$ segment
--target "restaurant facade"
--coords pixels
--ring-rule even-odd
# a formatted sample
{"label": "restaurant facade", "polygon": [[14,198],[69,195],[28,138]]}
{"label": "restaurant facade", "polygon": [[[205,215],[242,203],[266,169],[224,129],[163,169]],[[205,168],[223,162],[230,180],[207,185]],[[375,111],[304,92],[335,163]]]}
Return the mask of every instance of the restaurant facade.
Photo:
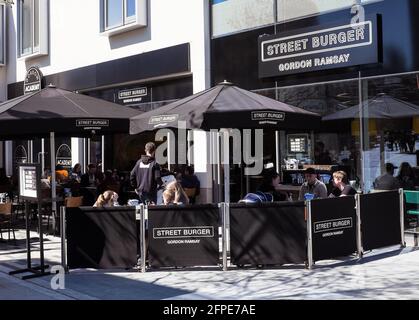
{"label": "restaurant facade", "polygon": [[[305,131],[285,130],[276,132],[279,139],[274,138],[275,133],[266,133],[264,161],[276,163],[285,183],[299,185],[303,178],[292,159],[296,159],[300,169],[312,166],[319,170],[321,179],[328,183],[331,171],[338,170],[346,171],[352,184],[366,193],[374,188],[374,179],[385,171],[385,163],[392,162],[397,168],[406,161],[414,169],[418,166],[417,145],[419,98],[419,22],[416,18],[419,13],[419,2],[414,0],[349,1],[283,0],[249,1],[220,0],[213,2],[211,9],[211,85],[227,79],[237,86],[322,115],[321,127],[309,128]],[[275,152],[274,144],[278,144],[279,154]]]}
{"label": "restaurant facade", "polygon": [[[81,1],[15,0],[12,6],[0,4],[0,94],[0,102],[24,94],[24,88],[37,89],[30,79],[31,66],[39,71],[39,88],[51,83],[61,88],[78,92],[146,111],[203,90],[226,80],[237,86],[322,115],[322,124],[304,130],[278,130],[264,132],[264,164],[273,163],[281,173],[284,183],[297,186],[302,182],[301,170],[309,165],[317,168],[327,183],[333,170],[341,169],[346,171],[353,185],[364,191],[372,190],[374,179],[383,172],[386,161],[399,167],[405,161],[412,167],[418,167],[416,139],[419,127],[419,21],[415,18],[419,13],[419,3],[415,0],[217,0],[207,1],[123,0]],[[57,161],[67,166],[102,162],[106,168],[129,170],[147,141],[154,138],[151,133],[140,136],[118,135],[88,138],[57,138]],[[9,176],[17,162],[36,161],[40,152],[48,153],[47,147],[42,148],[41,141],[0,142],[0,167],[5,167]],[[258,177],[243,177],[243,165],[231,165],[232,201],[236,201],[258,184]],[[212,185],[211,174],[198,174],[203,188],[210,190]],[[209,191],[206,200],[212,200]]]}

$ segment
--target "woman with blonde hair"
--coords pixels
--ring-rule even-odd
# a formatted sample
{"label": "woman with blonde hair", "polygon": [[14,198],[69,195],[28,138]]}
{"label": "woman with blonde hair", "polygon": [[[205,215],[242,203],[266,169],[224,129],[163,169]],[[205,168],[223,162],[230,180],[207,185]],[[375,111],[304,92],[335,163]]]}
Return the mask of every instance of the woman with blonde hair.
{"label": "woman with blonde hair", "polygon": [[116,192],[109,190],[106,191],[98,197],[93,207],[113,207],[117,203],[118,195]]}
{"label": "woman with blonde hair", "polygon": [[189,204],[189,199],[182,187],[180,183],[177,181],[172,181],[174,182],[170,182],[165,188],[165,190],[163,193],[163,202],[165,205],[170,204]]}

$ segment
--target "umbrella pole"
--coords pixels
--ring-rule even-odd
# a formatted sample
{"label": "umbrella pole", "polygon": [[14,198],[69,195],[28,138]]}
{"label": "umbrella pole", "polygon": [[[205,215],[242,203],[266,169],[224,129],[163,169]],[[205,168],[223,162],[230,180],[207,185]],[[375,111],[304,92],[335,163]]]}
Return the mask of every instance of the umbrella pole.
{"label": "umbrella pole", "polygon": [[229,133],[228,129],[223,129],[223,151],[224,177],[224,202],[226,203],[230,203],[230,176],[229,155]]}
{"label": "umbrella pole", "polygon": [[[57,213],[56,194],[56,181],[55,160],[55,134],[54,132],[50,132],[50,144],[51,174],[51,191],[52,211],[53,213]],[[56,226],[55,214],[52,214],[53,228],[54,231]]]}

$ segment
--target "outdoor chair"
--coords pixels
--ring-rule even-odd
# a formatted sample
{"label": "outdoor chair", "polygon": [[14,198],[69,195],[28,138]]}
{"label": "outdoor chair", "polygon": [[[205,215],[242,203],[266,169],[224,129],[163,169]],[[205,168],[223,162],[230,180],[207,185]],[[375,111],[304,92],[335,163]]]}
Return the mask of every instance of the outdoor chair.
{"label": "outdoor chair", "polygon": [[14,240],[16,239],[15,236],[13,221],[12,208],[12,204],[13,203],[10,202],[6,203],[0,203],[0,229],[1,239],[3,239],[3,230],[7,228],[8,234],[8,240],[10,240],[10,231],[12,230]]}
{"label": "outdoor chair", "polygon": [[69,197],[65,199],[65,207],[69,208],[78,207],[82,206],[83,201],[83,197],[81,196],[77,197]]}
{"label": "outdoor chair", "polygon": [[416,219],[416,225],[414,228],[410,228],[405,231],[406,233],[413,234],[414,238],[414,246],[418,246],[418,237],[419,229],[417,223],[419,215],[419,191],[416,191],[404,190],[405,199],[406,203],[406,211],[407,217],[415,217]]}

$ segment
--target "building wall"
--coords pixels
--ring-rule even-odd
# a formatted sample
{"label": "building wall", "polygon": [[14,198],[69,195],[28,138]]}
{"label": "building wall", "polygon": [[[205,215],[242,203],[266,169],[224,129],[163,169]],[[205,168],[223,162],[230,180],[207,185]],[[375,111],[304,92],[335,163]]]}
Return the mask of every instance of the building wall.
{"label": "building wall", "polygon": [[419,32],[417,18],[419,11],[419,4],[417,0],[385,0],[369,4],[364,6],[366,15],[380,15],[382,19],[382,63],[357,67],[336,69],[298,74],[287,76],[259,79],[258,74],[258,48],[257,43],[259,35],[268,34],[273,34],[341,21],[350,21],[352,16],[349,9],[314,16],[285,23],[281,23],[213,39],[211,45],[212,69],[212,85],[226,79],[246,89],[252,90],[257,89],[306,84],[319,82],[353,78],[358,78],[358,71],[362,72],[362,76],[371,76],[414,71],[419,70],[419,60],[416,49],[419,42]]}
{"label": "building wall", "polygon": [[17,5],[15,4],[12,10],[13,14],[9,11],[8,31],[9,35],[8,52],[9,58],[7,78],[7,83],[11,83],[23,81],[27,68],[32,65],[38,65],[44,75],[48,75],[117,59],[184,43],[190,43],[191,70],[194,74],[193,79],[194,90],[199,91],[205,88],[206,81],[205,74],[205,33],[204,16],[208,7],[203,1],[187,0],[174,1],[160,0],[148,1],[148,26],[109,37],[100,34],[100,12],[99,1],[91,1],[75,0],[71,1],[61,0],[49,1],[49,36],[49,55],[24,61],[16,58]]}

